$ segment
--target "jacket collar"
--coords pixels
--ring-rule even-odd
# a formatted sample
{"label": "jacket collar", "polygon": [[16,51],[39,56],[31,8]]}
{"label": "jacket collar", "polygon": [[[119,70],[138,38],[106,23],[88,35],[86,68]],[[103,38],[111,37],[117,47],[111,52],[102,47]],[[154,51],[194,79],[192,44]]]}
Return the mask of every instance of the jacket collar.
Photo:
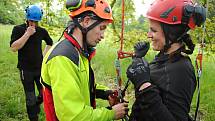
{"label": "jacket collar", "polygon": [[170,54],[166,54],[162,52],[160,52],[157,56],[156,54],[155,59],[150,63],[163,63],[168,62],[173,63],[179,60],[183,57],[185,56],[183,55],[182,54],[183,47],[182,47],[180,48],[174,52]]}
{"label": "jacket collar", "polygon": [[72,35],[67,33],[68,32],[64,32],[64,37],[76,47],[81,54],[87,58],[88,58],[89,61],[93,58],[96,52],[96,49],[91,47],[89,47],[85,49],[81,48],[81,47],[77,41]]}

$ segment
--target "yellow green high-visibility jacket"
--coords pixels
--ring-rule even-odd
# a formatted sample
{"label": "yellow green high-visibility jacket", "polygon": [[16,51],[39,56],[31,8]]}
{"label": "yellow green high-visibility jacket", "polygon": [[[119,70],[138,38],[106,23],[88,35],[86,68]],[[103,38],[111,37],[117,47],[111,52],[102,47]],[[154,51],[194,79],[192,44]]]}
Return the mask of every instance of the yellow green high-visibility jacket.
{"label": "yellow green high-visibility jacket", "polygon": [[[46,115],[46,120],[49,121],[58,121],[56,120],[63,121],[109,121],[113,120],[114,116],[114,111],[108,109],[104,107],[102,108],[98,108],[94,109],[92,106],[90,98],[91,98],[90,91],[90,69],[91,69],[88,58],[87,58],[82,54],[80,52],[76,46],[77,42],[73,39],[66,39],[59,42],[54,46],[48,52],[44,58],[42,65],[42,70],[41,74],[42,78],[42,83],[44,87],[44,107]],[[75,45],[73,42],[75,41]]]}

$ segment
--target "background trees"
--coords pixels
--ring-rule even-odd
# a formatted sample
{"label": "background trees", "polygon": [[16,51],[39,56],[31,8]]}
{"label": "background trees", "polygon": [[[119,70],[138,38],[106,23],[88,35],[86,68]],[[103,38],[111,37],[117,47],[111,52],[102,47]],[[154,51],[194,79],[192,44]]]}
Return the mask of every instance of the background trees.
{"label": "background trees", "polygon": [[[69,21],[68,11],[64,8],[65,0],[0,0],[0,68],[0,88],[2,89],[0,92],[0,120],[13,121],[27,121],[27,117],[26,110],[23,106],[25,101],[21,83],[19,77],[19,73],[16,69],[16,54],[12,53],[9,48],[10,35],[14,24],[22,24],[25,20],[24,9],[31,4],[38,4],[42,6],[44,10],[44,17],[40,24],[47,29],[56,42]],[[206,54],[203,59],[203,75],[201,80],[202,86],[201,85],[202,90],[200,112],[201,116],[204,121],[214,121],[215,117],[215,102],[214,93],[215,83],[213,75],[214,75],[215,60],[213,52],[215,51],[215,12],[215,0],[209,0],[208,15],[206,26],[205,38],[204,39],[206,46],[204,53]],[[96,73],[96,79],[108,85],[114,83],[115,75],[114,61],[116,58],[116,53],[119,48],[121,25],[121,0],[108,0],[113,9],[113,15],[115,20],[113,24],[109,26],[105,36],[105,40],[97,47],[97,53],[95,58],[94,58],[92,64]],[[148,22],[142,15],[138,17],[135,14],[134,0],[125,0],[125,28],[124,39],[126,51],[132,51],[133,45],[137,40],[147,40],[146,36],[148,29]],[[201,42],[203,33],[202,28],[199,28],[194,31],[190,31],[195,45]],[[125,71],[130,61],[129,59],[122,61],[122,72],[123,80],[126,80]],[[150,50],[147,56],[148,61],[153,58],[154,54]],[[192,104],[191,113],[195,110],[195,97]],[[197,50],[191,57],[194,62],[197,53]],[[45,120],[44,113],[41,111],[41,121]],[[206,1],[204,0],[194,0],[200,2],[204,5]],[[130,93],[128,96],[132,95],[132,89],[127,89]]]}
{"label": "background trees", "polygon": [[[65,0],[1,0],[0,5],[0,23],[5,24],[18,24],[22,23],[25,19],[24,11],[26,7],[30,4],[38,4],[42,6],[44,10],[44,18],[41,24],[47,28],[50,32],[50,33],[54,35],[59,36],[61,32],[66,26],[68,21],[69,21],[68,12],[65,8]],[[146,40],[147,25],[147,21],[142,15],[138,17],[135,16],[135,8],[133,0],[125,0],[125,44],[127,47],[132,46],[135,41],[140,40]],[[119,42],[119,40],[121,29],[121,15],[122,11],[121,6],[121,0],[108,0],[111,5],[113,9],[113,13],[115,21],[110,28],[108,35],[111,35],[111,38],[108,39],[109,43],[111,44]],[[205,42],[209,45],[206,49],[214,51],[215,46],[214,48],[213,44],[215,43],[214,35],[215,31],[215,23],[214,25],[215,19],[215,13],[212,11],[215,11],[215,0],[208,0],[208,18],[206,24],[206,33]],[[193,40],[197,43],[200,42],[201,35],[202,31],[200,28],[193,32],[192,33]],[[206,6],[206,0],[198,0],[197,2],[201,3],[202,5]]]}

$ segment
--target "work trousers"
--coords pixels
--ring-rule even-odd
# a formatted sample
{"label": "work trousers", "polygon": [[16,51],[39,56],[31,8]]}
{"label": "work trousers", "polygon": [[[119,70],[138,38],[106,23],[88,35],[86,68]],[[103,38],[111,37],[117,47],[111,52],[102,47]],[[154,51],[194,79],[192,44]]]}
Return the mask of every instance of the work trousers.
{"label": "work trousers", "polygon": [[[40,82],[41,71],[39,70],[35,71],[21,70],[20,68],[20,76],[24,89],[26,101],[26,107],[28,116],[30,120],[31,121],[37,121],[38,119],[38,115],[40,111],[40,104],[41,104],[43,100],[42,93],[42,86]],[[39,94],[40,95],[36,96],[35,89],[35,84],[36,84]]]}

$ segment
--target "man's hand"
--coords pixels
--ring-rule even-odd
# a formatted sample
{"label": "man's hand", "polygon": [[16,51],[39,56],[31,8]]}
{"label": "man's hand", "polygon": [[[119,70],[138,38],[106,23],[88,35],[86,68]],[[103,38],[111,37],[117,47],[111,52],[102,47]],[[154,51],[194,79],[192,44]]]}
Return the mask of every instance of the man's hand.
{"label": "man's hand", "polygon": [[112,106],[118,104],[120,101],[118,97],[118,91],[116,90],[112,90],[112,94],[111,92],[108,97],[109,104],[112,108]]}
{"label": "man's hand", "polygon": [[128,108],[128,103],[121,103],[114,105],[112,108],[112,109],[115,113],[114,121],[115,120],[116,120],[120,119],[124,117],[128,114],[129,109]]}
{"label": "man's hand", "polygon": [[129,80],[131,80],[131,81],[133,84],[136,90],[139,90],[140,86],[145,83],[150,81],[150,71],[148,62],[145,59],[141,58],[133,58],[132,64],[127,68],[127,72],[126,73]]}
{"label": "man's hand", "polygon": [[36,31],[35,26],[29,26],[26,31],[26,34],[29,36],[33,35]]}
{"label": "man's hand", "polygon": [[30,36],[34,34],[36,31],[35,26],[29,26],[26,30],[23,36],[15,41],[11,44],[11,49],[14,53],[15,52],[22,48],[28,40]]}

